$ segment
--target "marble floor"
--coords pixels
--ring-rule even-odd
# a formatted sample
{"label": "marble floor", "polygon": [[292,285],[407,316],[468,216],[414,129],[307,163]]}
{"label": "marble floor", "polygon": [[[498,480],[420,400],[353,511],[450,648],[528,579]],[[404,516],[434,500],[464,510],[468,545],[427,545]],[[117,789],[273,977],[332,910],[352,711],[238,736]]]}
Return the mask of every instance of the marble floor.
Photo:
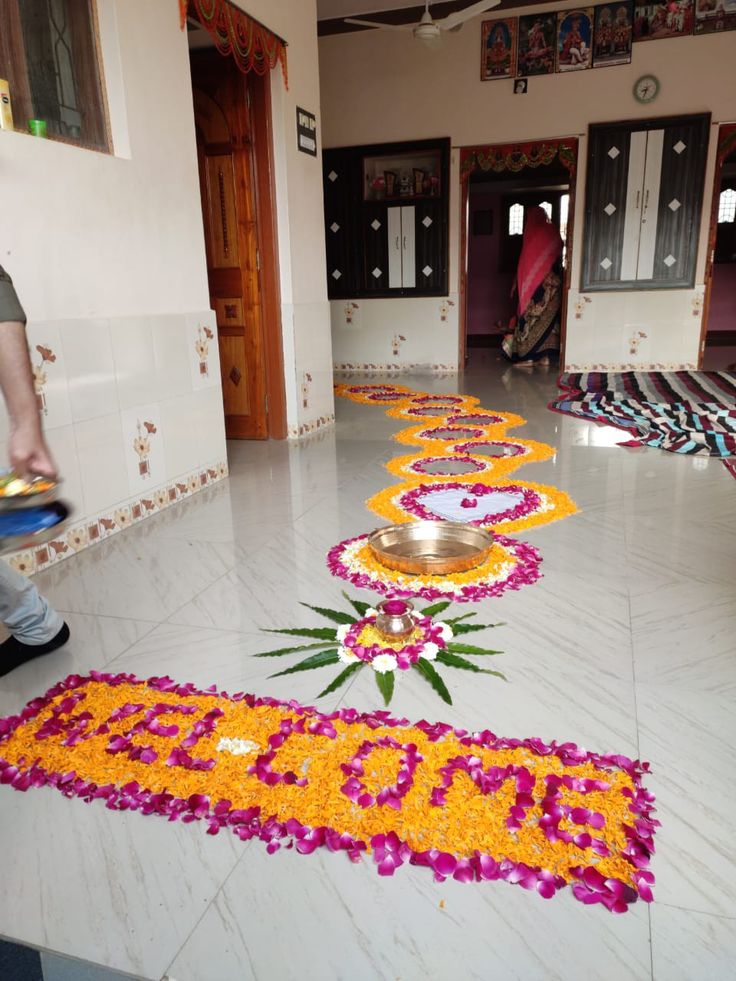
{"label": "marble floor", "polygon": [[[402,679],[391,709],[410,718],[445,718],[472,729],[489,726],[502,735],[568,739],[595,751],[617,751],[651,761],[661,826],[653,866],[657,881],[654,905],[637,904],[623,917],[577,903],[565,892],[549,902],[505,883],[435,885],[425,870],[405,866],[390,880],[337,854],[267,856],[262,845],[177,824],[68,800],[52,790],[0,791],[0,839],[3,845],[0,936],[149,981],[285,981],[458,979],[717,981],[733,977],[736,957],[736,848],[730,837],[736,806],[736,576],[736,483],[718,461],[615,446],[621,433],[551,413],[545,407],[555,391],[554,373],[509,371],[488,351],[460,379],[412,376],[400,383],[435,392],[461,391],[480,396],[484,407],[518,412],[529,421],[517,435],[552,443],[555,459],[523,467],[517,476],[562,487],[579,503],[580,514],[521,536],[542,550],[544,578],[537,584],[480,605],[480,617],[507,623],[493,635],[505,652],[506,685],[447,670],[455,707],[449,709],[413,678]],[[311,701],[323,685],[316,671],[268,681],[272,666],[249,655],[264,646],[258,628],[320,621],[298,602],[338,604],[343,583],[330,577],[324,563],[328,546],[377,524],[362,503],[391,479],[381,464],[399,452],[389,437],[404,425],[375,408],[338,400],[336,428],[304,443],[232,443],[230,479],[37,577],[38,585],[67,617],[74,637],[65,649],[0,679],[0,715],[13,713],[61,677],[93,668],[172,676],[183,681]],[[328,706],[378,707],[375,687],[363,672],[351,687],[325,700]]]}

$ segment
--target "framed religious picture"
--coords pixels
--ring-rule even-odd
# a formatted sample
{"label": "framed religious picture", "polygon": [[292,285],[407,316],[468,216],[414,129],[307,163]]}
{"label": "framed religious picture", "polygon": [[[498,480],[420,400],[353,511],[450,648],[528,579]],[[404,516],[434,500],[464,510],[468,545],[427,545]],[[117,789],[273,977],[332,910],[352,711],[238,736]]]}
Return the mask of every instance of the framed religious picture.
{"label": "framed religious picture", "polygon": [[590,68],[592,64],[593,18],[593,7],[570,10],[558,13],[557,42],[557,59],[556,68],[557,72],[564,72],[581,70]]}
{"label": "framed religious picture", "polygon": [[736,30],[736,0],[695,0],[695,34],[704,34],[730,30]]}
{"label": "framed religious picture", "polygon": [[517,54],[517,34],[518,22],[516,17],[486,21],[482,23],[482,47],[481,80],[489,80],[503,78],[512,78],[516,74]]}
{"label": "framed religious picture", "polygon": [[530,76],[554,73],[555,67],[555,52],[557,32],[557,16],[554,12],[519,17],[518,60],[517,75],[522,76]]}
{"label": "framed religious picture", "polygon": [[617,2],[595,7],[593,50],[593,67],[599,67],[626,64],[630,64],[633,32],[633,0],[623,0],[623,2]]}
{"label": "framed religious picture", "polygon": [[672,0],[660,3],[642,2],[635,0],[634,23],[634,42],[692,35],[694,26],[694,13],[693,0]]}

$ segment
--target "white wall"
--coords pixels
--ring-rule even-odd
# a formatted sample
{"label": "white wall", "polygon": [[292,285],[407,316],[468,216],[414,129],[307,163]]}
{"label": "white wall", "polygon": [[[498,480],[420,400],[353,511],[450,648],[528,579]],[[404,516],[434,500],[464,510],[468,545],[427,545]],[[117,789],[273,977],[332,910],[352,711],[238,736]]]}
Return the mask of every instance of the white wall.
{"label": "white wall", "polygon": [[[572,274],[573,286],[580,281],[587,127],[590,123],[711,111],[714,123],[736,119],[735,33],[635,43],[631,65],[531,78],[527,96],[513,96],[511,80],[480,82],[480,17],[465,25],[458,34],[445,34],[441,50],[430,50],[399,31],[370,31],[326,37],[320,40],[320,66],[325,147],[450,136],[454,148],[492,142],[503,143],[576,135],[581,139]],[[702,286],[705,258],[706,219],[703,223],[695,290],[638,292],[634,294],[590,294],[584,299],[571,289],[567,339],[568,365],[678,364],[693,365],[697,362],[702,308]],[[344,322],[343,303],[333,303],[333,333],[340,361],[386,361],[384,334],[349,329]],[[412,307],[424,301],[399,299],[390,302],[391,335],[396,331],[407,336],[406,346],[434,348],[440,337],[445,351],[445,338],[434,323],[419,325]],[[450,221],[450,299],[457,301],[460,213],[458,150],[452,150]],[[635,80],[645,73],[654,73],[662,83],[658,101],[647,107],[639,105],[631,95]],[[710,207],[716,128],[714,124],[707,172],[704,212]],[[373,326],[369,306],[383,301],[360,300],[363,324]],[[629,338],[641,330],[647,337],[632,355]],[[520,8],[522,14],[559,9],[561,4]]]}
{"label": "white wall", "polygon": [[[28,571],[44,566],[184,497],[227,472],[217,344],[211,340],[202,370],[195,345],[207,326],[214,334],[214,318],[209,307],[187,44],[179,28],[177,0],[99,0],[101,41],[116,154],[98,153],[17,132],[0,131],[0,261],[12,275],[27,314],[30,349],[39,377],[45,427],[65,481],[63,496],[74,506],[74,525],[52,548],[24,554],[15,562]],[[133,447],[140,428],[151,450],[142,459]],[[0,456],[6,460],[7,422],[0,416]],[[53,354],[42,364],[38,346]]]}
{"label": "white wall", "polygon": [[280,66],[272,72],[273,125],[275,150],[277,210],[284,352],[287,374],[287,414],[290,435],[303,435],[334,421],[334,402],[332,390],[332,355],[329,306],[326,289],[321,153],[316,158],[297,150],[296,134],[296,106],[311,112],[317,117],[318,143],[322,142],[322,121],[320,111],[320,87],[316,23],[316,0],[236,0],[236,4],[288,42],[288,90],[285,89]]}

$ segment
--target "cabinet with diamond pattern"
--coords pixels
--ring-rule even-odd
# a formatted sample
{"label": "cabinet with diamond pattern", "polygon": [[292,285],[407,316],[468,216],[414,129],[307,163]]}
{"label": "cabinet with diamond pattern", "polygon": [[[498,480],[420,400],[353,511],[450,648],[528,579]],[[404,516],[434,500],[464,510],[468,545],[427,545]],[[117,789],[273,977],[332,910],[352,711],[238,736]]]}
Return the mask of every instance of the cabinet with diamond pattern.
{"label": "cabinet with diamond pattern", "polygon": [[396,144],[386,144],[325,150],[323,156],[328,297],[332,299],[387,297],[443,296],[447,294],[448,274],[449,138]]}
{"label": "cabinet with diamond pattern", "polygon": [[677,288],[692,287],[694,283],[710,119],[707,114],[674,119],[670,118],[590,126],[589,139],[582,289],[586,291]]}

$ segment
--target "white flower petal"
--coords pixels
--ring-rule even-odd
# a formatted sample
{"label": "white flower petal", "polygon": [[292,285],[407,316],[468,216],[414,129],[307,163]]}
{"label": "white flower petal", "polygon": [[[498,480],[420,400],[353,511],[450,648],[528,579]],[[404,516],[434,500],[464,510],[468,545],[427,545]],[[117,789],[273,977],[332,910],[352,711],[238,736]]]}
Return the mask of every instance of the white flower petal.
{"label": "white flower petal", "polygon": [[426,642],[423,646],[423,648],[419,656],[429,661],[435,660],[439,651],[438,645],[432,642]]}
{"label": "white flower petal", "polygon": [[378,615],[378,611],[376,609],[372,608],[368,608],[365,613],[365,617],[370,618],[374,618]]}
{"label": "white flower petal", "polygon": [[373,669],[379,673],[383,674],[388,672],[395,671],[398,665],[397,659],[393,655],[385,654],[381,654],[373,659],[372,664]]}
{"label": "white flower petal", "polygon": [[341,662],[347,664],[352,664],[358,662],[360,659],[353,651],[348,648],[341,646],[338,650],[338,657]]}
{"label": "white flower petal", "polygon": [[344,641],[350,629],[351,625],[343,624],[338,627],[336,633],[337,640],[341,642]]}
{"label": "white flower petal", "polygon": [[237,756],[250,754],[259,750],[258,744],[249,740],[244,740],[237,738],[222,737],[216,747],[218,752],[226,752]]}
{"label": "white flower petal", "polygon": [[435,623],[435,626],[440,630],[440,635],[445,642],[447,642],[453,638],[454,633],[451,627],[446,623],[440,621]]}

